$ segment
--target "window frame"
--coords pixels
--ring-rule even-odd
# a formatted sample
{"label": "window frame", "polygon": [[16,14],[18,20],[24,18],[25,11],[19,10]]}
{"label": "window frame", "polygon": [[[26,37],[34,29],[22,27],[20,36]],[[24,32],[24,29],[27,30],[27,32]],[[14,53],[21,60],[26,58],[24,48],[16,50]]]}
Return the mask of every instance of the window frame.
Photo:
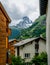
{"label": "window frame", "polygon": [[24,56],[24,58],[30,58],[30,53],[25,53]]}

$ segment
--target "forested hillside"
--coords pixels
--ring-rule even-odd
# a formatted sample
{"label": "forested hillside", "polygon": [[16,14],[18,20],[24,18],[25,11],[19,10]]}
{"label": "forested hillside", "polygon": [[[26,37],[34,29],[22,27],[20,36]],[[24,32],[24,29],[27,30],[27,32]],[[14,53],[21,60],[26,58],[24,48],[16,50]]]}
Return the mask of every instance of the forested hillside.
{"label": "forested hillside", "polygon": [[[33,23],[30,27],[25,29],[26,28],[22,29],[15,29],[16,31],[13,31],[13,29],[12,29],[13,37],[15,35],[15,37],[13,38],[20,39],[25,39],[33,37],[39,37],[40,35],[44,37],[45,39],[46,37],[46,15],[42,15],[44,16],[41,16],[33,22]],[[14,32],[15,32],[17,33],[15,34]],[[9,39],[11,37],[10,35]],[[18,30],[18,33],[17,31]]]}

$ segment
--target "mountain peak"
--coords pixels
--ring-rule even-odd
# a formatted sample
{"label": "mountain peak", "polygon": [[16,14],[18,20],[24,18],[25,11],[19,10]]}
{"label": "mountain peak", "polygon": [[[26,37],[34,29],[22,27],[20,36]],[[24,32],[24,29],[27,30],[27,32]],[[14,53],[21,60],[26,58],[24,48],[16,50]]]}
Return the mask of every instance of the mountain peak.
{"label": "mountain peak", "polygon": [[20,21],[18,25],[17,23],[17,28],[21,28],[22,29],[27,28],[32,25],[32,21],[26,16],[24,17],[23,17],[21,21]]}
{"label": "mountain peak", "polygon": [[22,18],[24,19],[30,19],[26,16],[24,17]]}

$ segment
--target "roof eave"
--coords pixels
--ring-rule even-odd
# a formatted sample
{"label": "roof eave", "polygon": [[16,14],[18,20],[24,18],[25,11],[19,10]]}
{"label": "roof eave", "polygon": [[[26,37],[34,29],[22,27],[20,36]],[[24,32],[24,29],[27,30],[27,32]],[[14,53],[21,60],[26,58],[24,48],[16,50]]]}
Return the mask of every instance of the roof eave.
{"label": "roof eave", "polygon": [[11,20],[6,11],[1,2],[0,3],[0,8],[7,19],[7,23],[8,21],[10,24]]}

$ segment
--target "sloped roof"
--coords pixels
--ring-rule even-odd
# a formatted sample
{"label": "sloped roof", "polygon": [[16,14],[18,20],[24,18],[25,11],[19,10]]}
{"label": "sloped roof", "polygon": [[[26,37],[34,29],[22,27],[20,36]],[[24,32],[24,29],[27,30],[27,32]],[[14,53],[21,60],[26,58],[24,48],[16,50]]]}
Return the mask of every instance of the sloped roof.
{"label": "sloped roof", "polygon": [[21,46],[27,44],[29,42],[33,41],[37,39],[41,39],[45,41],[47,41],[43,38],[41,37],[37,37],[35,38],[31,38],[23,40],[13,45],[16,47],[17,46]]}
{"label": "sloped roof", "polygon": [[17,39],[10,39],[9,42],[11,42]]}
{"label": "sloped roof", "polygon": [[5,9],[1,3],[0,1],[0,8],[6,18],[7,18],[8,22],[12,21],[11,20],[8,15],[6,11],[5,10]]}

